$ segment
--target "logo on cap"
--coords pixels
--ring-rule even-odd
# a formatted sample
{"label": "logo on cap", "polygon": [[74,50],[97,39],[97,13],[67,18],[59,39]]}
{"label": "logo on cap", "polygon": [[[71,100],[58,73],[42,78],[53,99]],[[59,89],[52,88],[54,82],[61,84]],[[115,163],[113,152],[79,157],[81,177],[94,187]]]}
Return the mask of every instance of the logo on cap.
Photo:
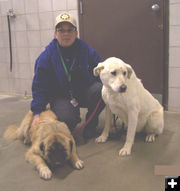
{"label": "logo on cap", "polygon": [[70,19],[70,15],[65,13],[63,14],[59,17],[63,20],[69,20]]}

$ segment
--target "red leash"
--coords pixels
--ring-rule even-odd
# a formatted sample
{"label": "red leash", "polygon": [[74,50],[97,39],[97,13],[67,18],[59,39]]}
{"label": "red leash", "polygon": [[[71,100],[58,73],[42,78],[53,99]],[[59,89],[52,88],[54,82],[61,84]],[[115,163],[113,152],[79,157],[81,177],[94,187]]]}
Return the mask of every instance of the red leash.
{"label": "red leash", "polygon": [[91,114],[87,120],[83,125],[76,129],[72,132],[73,135],[77,133],[81,130],[91,121],[94,116],[102,101],[102,99],[100,99],[97,104],[94,110]]}

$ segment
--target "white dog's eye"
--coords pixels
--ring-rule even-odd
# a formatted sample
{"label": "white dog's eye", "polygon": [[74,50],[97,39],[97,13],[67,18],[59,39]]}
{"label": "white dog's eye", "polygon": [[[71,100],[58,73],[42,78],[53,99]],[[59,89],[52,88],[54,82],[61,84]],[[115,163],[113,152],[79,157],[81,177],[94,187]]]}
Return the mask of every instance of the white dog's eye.
{"label": "white dog's eye", "polygon": [[116,71],[114,71],[110,73],[113,75],[116,76]]}
{"label": "white dog's eye", "polygon": [[127,72],[125,70],[123,73],[124,77],[125,76]]}

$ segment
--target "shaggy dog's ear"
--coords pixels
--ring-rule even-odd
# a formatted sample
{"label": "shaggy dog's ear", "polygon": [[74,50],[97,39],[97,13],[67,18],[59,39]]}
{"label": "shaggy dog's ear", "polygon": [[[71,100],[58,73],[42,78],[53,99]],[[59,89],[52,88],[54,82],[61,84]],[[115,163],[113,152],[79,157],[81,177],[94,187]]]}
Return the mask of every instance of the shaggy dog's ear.
{"label": "shaggy dog's ear", "polygon": [[71,139],[70,141],[70,151],[72,152],[73,147],[73,143]]}
{"label": "shaggy dog's ear", "polygon": [[43,141],[40,145],[40,149],[44,154],[44,148],[45,150],[44,145]]}
{"label": "shaggy dog's ear", "polygon": [[132,67],[128,64],[126,64],[127,72],[128,70],[128,75],[127,76],[129,80],[133,71]]}
{"label": "shaggy dog's ear", "polygon": [[103,63],[99,63],[97,66],[97,68],[96,66],[93,70],[94,77],[95,75],[96,77],[99,76],[99,75],[102,69],[103,71],[104,68]]}

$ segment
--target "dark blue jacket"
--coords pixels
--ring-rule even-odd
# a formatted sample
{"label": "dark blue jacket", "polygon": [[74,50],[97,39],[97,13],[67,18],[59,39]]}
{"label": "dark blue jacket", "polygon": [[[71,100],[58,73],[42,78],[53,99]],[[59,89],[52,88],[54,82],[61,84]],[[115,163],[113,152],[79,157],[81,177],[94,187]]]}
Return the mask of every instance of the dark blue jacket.
{"label": "dark blue jacket", "polygon": [[[57,40],[53,39],[52,41],[45,49],[36,60],[35,69],[35,73],[32,84],[32,93],[33,99],[31,103],[31,109],[34,115],[38,114],[46,109],[46,105],[51,102],[59,96],[68,96],[69,86],[65,72],[58,52],[57,46]],[[96,80],[93,74],[93,69],[101,60],[101,59],[95,50],[90,47],[87,43],[80,39],[76,39],[70,50],[71,55],[75,60],[75,64],[72,73],[74,72],[76,77],[74,79],[72,76],[72,90],[74,93],[85,90],[91,84]],[[62,50],[62,54],[64,58],[64,56]]]}

